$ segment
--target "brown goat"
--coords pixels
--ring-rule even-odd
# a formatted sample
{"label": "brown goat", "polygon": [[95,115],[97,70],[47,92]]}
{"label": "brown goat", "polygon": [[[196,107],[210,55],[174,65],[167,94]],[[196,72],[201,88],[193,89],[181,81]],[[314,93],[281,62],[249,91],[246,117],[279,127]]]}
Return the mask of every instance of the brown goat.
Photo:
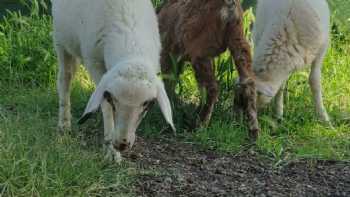
{"label": "brown goat", "polygon": [[[256,101],[255,78],[251,66],[252,59],[249,45],[244,36],[243,29],[243,12],[239,0],[169,0],[161,9],[158,14],[160,30],[162,37],[163,50],[161,56],[162,71],[165,75],[180,69],[174,69],[170,59],[174,56],[181,61],[191,61],[195,73],[196,79],[201,89],[207,94],[204,106],[200,106],[199,115],[201,125],[206,125],[209,123],[214,106],[218,99],[219,92],[214,70],[212,63],[212,59],[228,49],[230,50],[236,65],[239,75],[239,83],[236,89],[236,94],[234,104],[236,109],[238,108],[246,113],[249,123],[250,136],[254,137],[258,137],[259,127],[257,119]],[[174,90],[174,86],[168,89],[170,96]]]}

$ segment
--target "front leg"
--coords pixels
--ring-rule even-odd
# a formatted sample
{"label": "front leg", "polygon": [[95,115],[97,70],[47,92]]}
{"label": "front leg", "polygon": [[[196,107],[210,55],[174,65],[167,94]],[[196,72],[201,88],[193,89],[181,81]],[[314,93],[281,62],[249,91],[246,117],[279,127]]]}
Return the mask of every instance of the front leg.
{"label": "front leg", "polygon": [[[105,153],[105,158],[110,161],[113,161],[118,163],[122,161],[121,153],[114,148],[113,143],[113,139],[116,139],[114,135],[114,130],[115,126],[114,121],[114,113],[112,105],[105,99],[104,98],[101,104],[101,108],[103,116],[104,130],[104,138],[103,149]],[[92,59],[85,59],[84,62],[86,63],[86,67],[96,85],[99,84],[99,83],[103,76],[106,72],[105,65],[99,62],[97,62]]]}
{"label": "front leg", "polygon": [[251,79],[247,78],[249,79],[241,80],[240,81],[236,88],[234,100],[234,108],[236,112],[239,108],[239,112],[243,112],[243,114],[245,114],[247,118],[249,130],[249,135],[252,139],[256,139],[258,137],[260,129],[259,126],[257,114],[256,100],[257,96],[256,97],[255,81]]}
{"label": "front leg", "polygon": [[236,89],[235,99],[239,99],[234,101],[235,109],[240,108],[247,115],[249,130],[250,137],[256,139],[260,130],[257,115],[256,99],[257,97],[256,92],[255,77],[254,73],[252,69],[252,62],[251,49],[244,35],[243,30],[243,21],[242,17],[240,17],[233,21],[228,25],[229,36],[228,39],[228,46],[235,62],[239,77],[238,87]]}
{"label": "front leg", "polygon": [[284,92],[286,87],[285,83],[284,83],[279,90],[275,98],[274,107],[274,115],[277,120],[281,120],[283,119],[284,109]]}
{"label": "front leg", "polygon": [[78,62],[78,60],[74,57],[68,54],[65,50],[60,47],[57,46],[56,48],[58,59],[59,65],[57,85],[59,98],[59,115],[58,128],[59,132],[63,133],[65,131],[70,131],[71,129],[71,103],[70,99],[71,85],[76,69]]}
{"label": "front leg", "polygon": [[218,84],[215,78],[215,74],[214,69],[210,60],[208,59],[196,59],[192,61],[192,63],[195,73],[196,79],[198,83],[200,90],[203,92],[205,100],[203,104],[203,102],[201,102],[199,117],[200,119],[199,126],[206,126],[209,124],[214,107],[215,104],[218,100],[219,93],[218,88]]}
{"label": "front leg", "polygon": [[315,60],[315,61],[312,66],[311,71],[309,78],[309,82],[311,89],[313,97],[314,102],[316,107],[316,111],[318,116],[321,120],[322,121],[326,123],[331,127],[333,127],[326,109],[323,103],[322,90],[321,80],[321,76],[322,58],[319,59]]}
{"label": "front leg", "polygon": [[114,127],[115,129],[114,120],[114,114],[112,106],[105,100],[104,100],[101,105],[103,115],[104,129],[104,148],[103,146],[106,155],[105,156],[107,160],[112,161],[119,163],[122,160],[121,153],[114,148],[113,143],[113,139],[115,139],[114,134]]}

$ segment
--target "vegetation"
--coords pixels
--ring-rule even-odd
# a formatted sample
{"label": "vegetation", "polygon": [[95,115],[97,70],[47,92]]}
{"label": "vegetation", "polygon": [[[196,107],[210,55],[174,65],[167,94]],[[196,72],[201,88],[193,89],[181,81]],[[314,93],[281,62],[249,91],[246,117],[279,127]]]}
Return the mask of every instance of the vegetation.
{"label": "vegetation", "polygon": [[39,3],[34,3],[30,5],[26,4],[26,6],[31,6],[31,11],[29,15],[23,16],[21,12],[9,12],[5,18],[0,22],[0,65],[2,65],[0,76],[1,79],[0,84],[5,83],[12,86],[17,84],[19,87],[28,86],[34,86],[54,84],[56,74],[56,59],[53,52],[51,33],[52,29],[51,24],[51,19],[48,15],[40,15],[41,7]]}
{"label": "vegetation", "polygon": [[[127,162],[120,165],[111,164],[103,160],[102,149],[97,141],[98,133],[89,133],[90,129],[102,132],[101,119],[80,128],[73,122],[74,128],[72,133],[61,136],[56,133],[57,111],[57,95],[55,90],[56,60],[52,45],[51,34],[51,16],[39,14],[41,7],[35,2],[31,7],[31,15],[24,16],[16,12],[11,12],[0,24],[0,168],[0,196],[127,196],[132,194],[128,185],[132,183],[136,168],[133,164]],[[235,78],[232,62],[227,52],[215,60],[217,75],[221,85],[221,96],[214,115],[212,123],[208,128],[201,129],[192,134],[182,129],[185,123],[182,117],[182,113],[192,113],[190,105],[186,104],[174,111],[180,140],[187,140],[203,148],[234,153],[251,148],[274,159],[277,165],[300,158],[342,160],[350,160],[350,40],[345,26],[349,26],[349,16],[346,10],[350,9],[350,5],[341,0],[332,0],[332,7],[334,11],[333,19],[332,45],[329,50],[324,64],[323,77],[325,104],[333,119],[334,129],[329,128],[316,120],[307,81],[307,72],[300,72],[292,77],[288,84],[288,93],[286,105],[286,116],[281,124],[272,119],[271,109],[264,110],[260,115],[262,134],[255,146],[251,146],[247,138],[247,129],[244,122],[231,117],[232,90]],[[83,67],[76,76],[72,96],[74,122],[80,116],[93,87]],[[181,77],[182,82],[178,87],[178,96],[186,103],[196,103],[198,92],[189,66]],[[156,137],[162,134],[158,133],[165,124],[158,109],[155,108],[142,123],[139,134],[148,137]],[[250,10],[246,18],[247,33],[249,31],[249,24],[253,18]]]}

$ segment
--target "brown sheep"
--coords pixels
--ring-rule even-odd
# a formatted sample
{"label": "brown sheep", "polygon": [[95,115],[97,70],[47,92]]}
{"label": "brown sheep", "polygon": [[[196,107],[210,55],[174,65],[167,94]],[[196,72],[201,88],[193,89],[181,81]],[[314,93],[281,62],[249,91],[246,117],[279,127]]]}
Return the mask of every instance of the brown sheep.
{"label": "brown sheep", "polygon": [[[236,89],[236,94],[234,104],[236,109],[244,111],[247,116],[249,123],[249,128],[251,137],[257,137],[259,132],[259,127],[257,117],[256,100],[255,77],[251,65],[252,59],[250,46],[244,36],[243,29],[243,12],[239,0],[168,0],[159,11],[158,16],[163,47],[161,58],[162,71],[165,75],[169,74],[174,70],[181,70],[181,68],[176,69],[172,68],[171,57],[174,56],[182,62],[187,60],[191,62],[195,73],[196,79],[201,89],[204,89],[206,94],[206,101],[204,105],[199,107],[199,111],[200,125],[206,125],[209,123],[214,106],[218,99],[219,92],[214,70],[212,63],[213,58],[229,49],[234,59],[239,76],[239,82]],[[168,90],[171,95],[174,91],[174,86],[170,86]]]}

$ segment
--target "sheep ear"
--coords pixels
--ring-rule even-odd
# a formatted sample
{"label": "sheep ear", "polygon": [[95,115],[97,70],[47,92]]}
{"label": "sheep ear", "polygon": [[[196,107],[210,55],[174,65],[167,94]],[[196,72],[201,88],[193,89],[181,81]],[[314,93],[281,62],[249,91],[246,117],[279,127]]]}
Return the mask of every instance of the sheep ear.
{"label": "sheep ear", "polygon": [[175,133],[176,129],[173,122],[172,112],[171,105],[162,81],[159,81],[158,86],[157,100],[163,115],[168,124],[169,124]]}
{"label": "sheep ear", "polygon": [[91,116],[93,114],[97,112],[101,104],[104,97],[104,92],[105,94],[106,89],[103,84],[100,83],[97,87],[95,91],[91,96],[83,114],[81,118],[79,119],[78,124],[82,124],[86,122]]}

